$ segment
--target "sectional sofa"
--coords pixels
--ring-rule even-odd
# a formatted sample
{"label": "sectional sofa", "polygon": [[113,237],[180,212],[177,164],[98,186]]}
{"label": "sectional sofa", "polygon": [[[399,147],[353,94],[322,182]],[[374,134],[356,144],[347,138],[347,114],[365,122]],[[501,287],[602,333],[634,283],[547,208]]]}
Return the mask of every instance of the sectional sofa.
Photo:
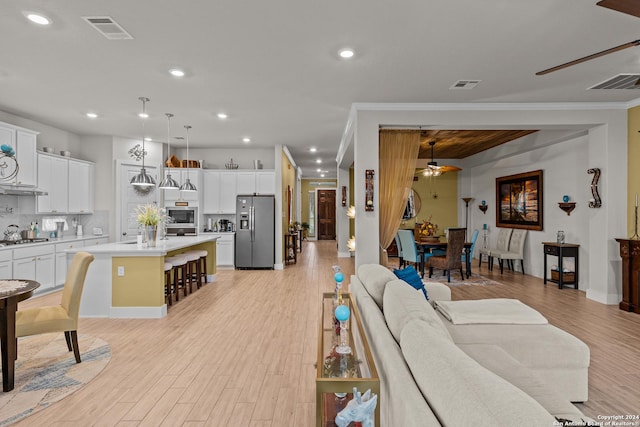
{"label": "sectional sofa", "polygon": [[[589,348],[580,340],[551,325],[493,325],[487,324],[453,325],[436,311],[422,293],[396,277],[390,270],[379,265],[361,265],[351,279],[349,290],[355,299],[380,378],[381,426],[427,427],[432,426],[545,426],[560,425],[558,420],[569,420],[575,425],[586,425],[591,421],[570,402],[586,400]],[[428,281],[425,285],[431,302],[451,300],[451,291],[446,285]]]}

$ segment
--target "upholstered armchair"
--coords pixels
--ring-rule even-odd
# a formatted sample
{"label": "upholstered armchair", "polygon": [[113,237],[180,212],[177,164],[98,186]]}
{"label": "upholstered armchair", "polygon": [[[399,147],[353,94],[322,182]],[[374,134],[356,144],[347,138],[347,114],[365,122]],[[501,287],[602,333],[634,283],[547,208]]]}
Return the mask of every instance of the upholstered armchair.
{"label": "upholstered armchair", "polygon": [[429,277],[432,278],[433,269],[436,268],[446,271],[448,282],[450,281],[451,270],[459,270],[463,281],[464,277],[462,266],[461,254],[464,247],[466,228],[450,228],[448,234],[448,242],[445,256],[431,256],[428,260],[426,265],[429,267]]}
{"label": "upholstered armchair", "polygon": [[73,350],[76,362],[81,363],[77,337],[77,330],[80,301],[87,271],[90,264],[94,259],[93,255],[86,252],[77,252],[68,268],[60,305],[56,306],[37,307],[16,311],[16,337],[20,337],[55,332],[64,332],[69,351]]}

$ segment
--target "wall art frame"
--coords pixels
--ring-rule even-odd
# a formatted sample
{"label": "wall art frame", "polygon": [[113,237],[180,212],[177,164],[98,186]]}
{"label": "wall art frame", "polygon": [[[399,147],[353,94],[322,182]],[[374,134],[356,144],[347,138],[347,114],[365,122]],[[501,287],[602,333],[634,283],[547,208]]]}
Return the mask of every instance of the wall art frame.
{"label": "wall art frame", "polygon": [[543,170],[537,170],[524,173],[500,177],[496,177],[496,227],[525,229],[539,231],[543,230]]}

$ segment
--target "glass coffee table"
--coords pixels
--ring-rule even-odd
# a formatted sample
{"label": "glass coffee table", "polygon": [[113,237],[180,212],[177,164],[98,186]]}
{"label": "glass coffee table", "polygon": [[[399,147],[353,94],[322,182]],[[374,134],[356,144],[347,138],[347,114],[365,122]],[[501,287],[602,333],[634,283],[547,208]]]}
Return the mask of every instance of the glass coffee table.
{"label": "glass coffee table", "polygon": [[352,351],[346,354],[340,353],[340,329],[334,315],[336,305],[335,293],[323,293],[322,308],[319,333],[316,382],[316,427],[331,427],[336,426],[334,421],[336,416],[353,397],[353,388],[357,386],[358,392],[363,394],[369,389],[379,397],[375,412],[375,426],[379,426],[380,412],[380,383],[375,365],[361,322],[357,308],[350,293],[342,293],[342,303],[348,307],[351,313],[347,322],[347,344]]}

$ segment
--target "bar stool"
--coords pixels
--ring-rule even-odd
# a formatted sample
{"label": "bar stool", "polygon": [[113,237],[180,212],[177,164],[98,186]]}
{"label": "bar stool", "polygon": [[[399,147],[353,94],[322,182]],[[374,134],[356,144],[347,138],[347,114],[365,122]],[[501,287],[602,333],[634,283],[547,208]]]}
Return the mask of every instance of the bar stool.
{"label": "bar stool", "polygon": [[174,285],[176,301],[179,301],[179,297],[180,279],[182,279],[182,286],[185,298],[187,295],[187,287],[186,282],[188,279],[187,273],[188,271],[187,269],[188,263],[186,258],[180,255],[176,255],[171,257],[165,257],[165,263],[170,263],[173,267],[174,276],[173,285]]}
{"label": "bar stool", "polygon": [[196,277],[196,290],[200,288],[202,282],[201,278],[200,263],[200,256],[199,251],[189,251],[179,254],[187,259],[187,274],[189,285],[189,292],[192,293],[193,291],[193,280],[194,274]]}
{"label": "bar stool", "polygon": [[173,265],[168,262],[164,262],[165,284],[165,296],[167,300],[168,305],[171,306],[172,304],[172,285],[171,280]]}
{"label": "bar stool", "polygon": [[207,261],[208,251],[201,249],[196,249],[185,252],[185,254],[191,254],[199,256],[200,269],[198,275],[203,278],[199,283],[201,284],[208,283],[207,266]]}

